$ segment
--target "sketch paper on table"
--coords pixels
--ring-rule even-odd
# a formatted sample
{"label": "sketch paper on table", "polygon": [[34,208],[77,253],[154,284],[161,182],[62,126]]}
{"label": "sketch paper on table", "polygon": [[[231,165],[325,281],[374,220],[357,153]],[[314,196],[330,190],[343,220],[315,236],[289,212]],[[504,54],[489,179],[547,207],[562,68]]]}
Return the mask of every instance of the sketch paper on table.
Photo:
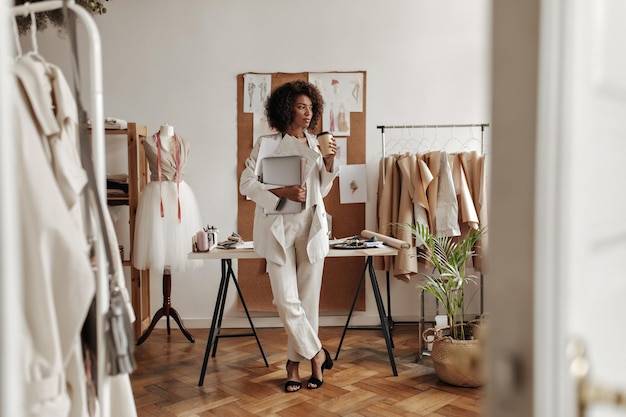
{"label": "sketch paper on table", "polygon": [[264,113],[264,103],[271,89],[271,74],[249,74],[244,74],[244,95],[243,106],[244,104],[243,113]]}
{"label": "sketch paper on table", "polygon": [[366,164],[341,165],[339,177],[340,193],[340,204],[361,203],[365,203],[367,199]]}

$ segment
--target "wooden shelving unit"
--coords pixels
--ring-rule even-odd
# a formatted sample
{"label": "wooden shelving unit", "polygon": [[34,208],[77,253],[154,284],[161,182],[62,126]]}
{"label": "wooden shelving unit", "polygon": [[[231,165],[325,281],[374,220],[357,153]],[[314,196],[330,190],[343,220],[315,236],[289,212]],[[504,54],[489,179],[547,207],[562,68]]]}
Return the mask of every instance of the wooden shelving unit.
{"label": "wooden shelving unit", "polygon": [[149,270],[142,271],[135,268],[132,264],[136,214],[141,192],[149,180],[149,170],[142,141],[147,138],[147,126],[129,122],[126,129],[105,129],[105,136],[118,135],[127,135],[128,171],[128,193],[124,195],[107,196],[108,205],[127,205],[129,209],[129,222],[130,252],[127,258],[123,260],[124,266],[130,267],[131,277],[131,299],[136,318],[134,325],[135,338],[139,338],[143,332],[150,324],[150,283]]}

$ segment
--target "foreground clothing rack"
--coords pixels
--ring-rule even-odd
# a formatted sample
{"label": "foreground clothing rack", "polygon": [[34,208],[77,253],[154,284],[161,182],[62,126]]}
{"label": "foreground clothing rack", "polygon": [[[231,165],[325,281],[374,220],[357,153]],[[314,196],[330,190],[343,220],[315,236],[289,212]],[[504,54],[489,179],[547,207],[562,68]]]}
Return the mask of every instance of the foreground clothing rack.
{"label": "foreground clothing rack", "polygon": [[[18,16],[27,16],[31,14],[61,9],[65,7],[73,12],[83,25],[87,35],[88,49],[90,100],[89,110],[93,122],[92,127],[93,159],[98,187],[98,198],[102,204],[106,204],[106,191],[104,127],[102,81],[101,42],[99,32],[93,18],[85,8],[76,4],[74,0],[49,0],[12,7],[11,11],[13,17]],[[96,319],[97,343],[97,367],[99,371],[97,376],[98,396],[100,408],[100,417],[110,417],[110,378],[106,371],[105,318],[109,305],[109,282],[105,265],[106,255],[104,245],[98,244],[96,248],[96,256],[98,264],[96,270],[96,306],[97,310]]]}
{"label": "foreground clothing rack", "polygon": [[[457,124],[426,124],[404,125],[377,125],[381,132],[381,142],[382,160],[389,155],[409,152],[420,153],[425,153],[435,150],[439,150],[453,153],[467,151],[477,151],[481,154],[485,154],[486,130],[490,125],[486,123],[461,123]],[[425,313],[424,296],[424,290],[420,291],[421,305],[421,316],[419,322],[394,322],[392,318],[391,307],[390,282],[390,271],[386,270],[387,299],[387,319],[391,330],[394,324],[413,324],[418,323],[420,327],[420,334],[423,329]],[[480,282],[480,314],[484,312],[483,301],[483,277],[481,273]],[[456,135],[457,129],[469,131],[469,135],[464,139],[459,139]],[[386,131],[401,131],[400,136],[389,138]],[[386,177],[384,162],[381,166],[382,170],[383,183]],[[444,133],[439,140],[438,133],[439,131],[450,132],[448,136]],[[434,132],[434,138],[425,134],[426,130]],[[474,129],[479,130],[479,135],[474,136]]]}

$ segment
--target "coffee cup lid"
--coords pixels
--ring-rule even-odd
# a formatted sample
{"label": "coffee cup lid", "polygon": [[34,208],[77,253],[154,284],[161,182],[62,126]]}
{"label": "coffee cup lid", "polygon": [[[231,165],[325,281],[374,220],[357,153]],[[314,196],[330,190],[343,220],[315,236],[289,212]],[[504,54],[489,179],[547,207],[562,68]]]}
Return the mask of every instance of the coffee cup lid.
{"label": "coffee cup lid", "polygon": [[330,134],[332,137],[332,133],[328,131],[323,131],[325,132],[321,132],[317,134],[317,137],[327,134]]}

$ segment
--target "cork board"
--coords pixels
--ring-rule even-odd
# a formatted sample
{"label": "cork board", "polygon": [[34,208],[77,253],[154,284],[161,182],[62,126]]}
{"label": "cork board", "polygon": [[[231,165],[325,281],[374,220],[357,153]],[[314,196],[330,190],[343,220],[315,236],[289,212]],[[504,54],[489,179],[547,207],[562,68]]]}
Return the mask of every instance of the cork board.
{"label": "cork board", "polygon": [[[365,259],[360,257],[326,258],[325,262],[320,304],[320,312],[345,312],[349,311],[363,271]],[[247,306],[250,311],[265,312],[276,312],[272,302],[273,298],[268,276],[265,271],[265,259],[239,259],[238,264],[238,279],[241,290],[245,296]],[[332,216],[332,233],[334,237],[345,237],[355,235],[365,228],[365,203],[340,204],[339,179],[336,178],[332,190],[324,200],[327,212]],[[239,178],[253,146],[254,140],[254,118],[253,113],[244,112],[244,74],[238,74],[237,81],[238,164],[237,173]],[[349,73],[360,73],[363,77],[362,94],[363,112],[350,112],[350,132],[348,140],[346,160],[348,164],[365,164],[365,157],[366,75],[365,71],[353,71]],[[238,233],[247,241],[252,240],[255,204],[238,193]],[[302,79],[309,81],[309,73],[270,73],[272,90],[286,82]],[[365,310],[365,284],[360,291],[354,310]]]}

